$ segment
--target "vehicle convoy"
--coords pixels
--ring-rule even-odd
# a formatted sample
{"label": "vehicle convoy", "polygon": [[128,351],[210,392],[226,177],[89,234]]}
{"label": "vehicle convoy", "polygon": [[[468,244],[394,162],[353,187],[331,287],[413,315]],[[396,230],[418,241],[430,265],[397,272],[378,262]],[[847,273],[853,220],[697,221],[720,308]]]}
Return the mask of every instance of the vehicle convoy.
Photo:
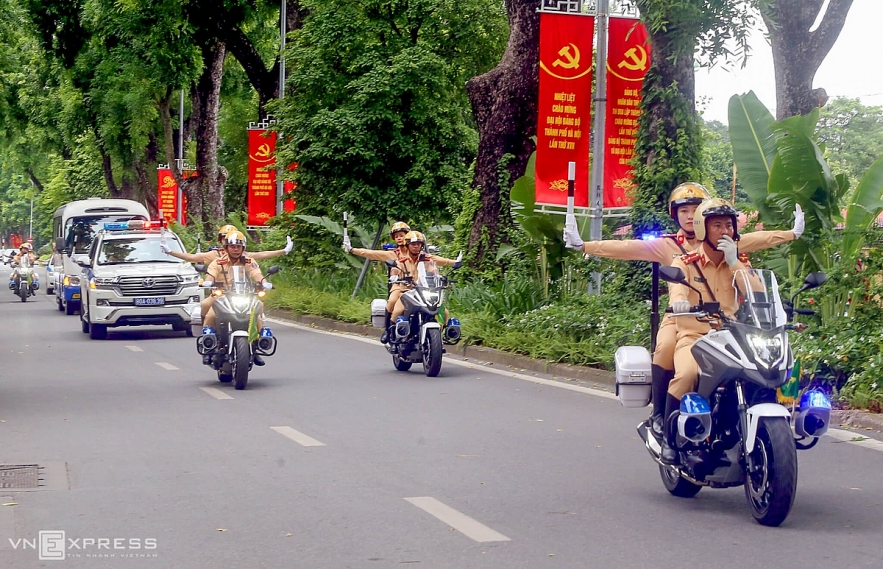
{"label": "vehicle convoy", "polygon": [[58,208],[53,216],[53,231],[55,251],[50,262],[54,276],[54,287],[58,310],[70,315],[74,314],[80,309],[81,299],[81,277],[82,269],[73,258],[74,255],[89,255],[92,243],[98,231],[102,229],[104,223],[134,220],[147,220],[149,216],[146,208],[141,204],[132,200],[116,199],[91,198],[84,200],[71,202]]}
{"label": "vehicle convoy", "polygon": [[[398,371],[408,371],[414,363],[422,362],[425,374],[429,377],[436,377],[440,372],[444,351],[443,343],[456,344],[460,339],[460,323],[455,319],[451,319],[443,329],[439,319],[444,320],[444,304],[445,292],[450,286],[447,278],[439,273],[437,265],[429,260],[417,263],[417,277],[410,276],[400,277],[396,275],[396,261],[390,260],[386,262],[391,271],[390,282],[399,284],[406,283],[412,287],[401,295],[400,300],[404,307],[404,314],[397,318],[385,347],[392,354],[393,364]],[[372,304],[372,322],[375,327],[384,327],[387,299],[373,299]]]}
{"label": "vehicle convoy", "polygon": [[13,293],[20,297],[21,302],[26,302],[29,297],[35,294],[35,290],[39,288],[39,281],[28,255],[22,255],[18,263],[13,263],[14,267],[13,270],[14,280],[9,282]]}
{"label": "vehicle convoy", "polygon": [[167,256],[160,248],[161,241],[173,250],[184,251],[183,245],[175,234],[162,228],[162,221],[150,222],[132,220],[124,222],[107,222],[94,235],[89,255],[71,255],[82,271],[80,277],[81,321],[82,331],[89,334],[91,339],[104,339],[110,327],[152,325],[172,325],[173,330],[191,335],[190,316],[202,300],[202,291],[199,287],[199,275],[191,264]]}
{"label": "vehicle convoy", "polygon": [[[263,310],[262,298],[267,294],[263,287],[249,279],[244,268],[240,266],[231,266],[232,277],[229,287],[215,286],[221,283],[207,281],[204,286],[210,286],[215,300],[212,306],[215,316],[215,327],[203,326],[198,306],[194,313],[190,324],[197,329],[202,328],[202,334],[197,339],[197,352],[204,357],[203,363],[216,370],[219,381],[226,383],[233,381],[236,390],[246,389],[248,377],[256,356],[272,356],[276,350],[276,339],[269,328],[258,326]],[[279,267],[274,265],[267,270],[266,279],[279,272]],[[204,265],[196,265],[201,273],[206,269]]]}
{"label": "vehicle convoy", "polygon": [[[790,324],[794,314],[815,314],[810,310],[794,309],[795,293],[790,302],[782,302],[775,276],[769,270],[737,270],[734,276],[739,307],[734,317],[729,317],[720,308],[721,303],[703,301],[701,293],[688,283],[681,268],[661,267],[660,274],[665,281],[679,283],[699,292],[701,302],[686,313],[671,314],[669,317],[696,318],[711,325],[711,331],[696,341],[691,350],[700,370],[697,391],[682,396],[679,409],[670,416],[668,445],[678,453],[677,465],[666,464],[662,459],[662,447],[646,420],[637,429],[651,456],[658,464],[664,487],[676,497],[693,497],[704,485],[712,488],[743,486],[752,515],[761,525],[779,526],[789,514],[797,487],[797,450],[811,448],[828,429],[832,404],[822,391],[809,390],[799,400],[799,405],[794,413],[777,401],[777,389],[789,381],[794,364],[788,330],[803,330],[806,324]],[[641,407],[650,403],[650,355],[642,346],[620,347],[616,353],[617,392],[624,407]],[[798,293],[824,284],[826,277],[823,273],[811,273]]]}

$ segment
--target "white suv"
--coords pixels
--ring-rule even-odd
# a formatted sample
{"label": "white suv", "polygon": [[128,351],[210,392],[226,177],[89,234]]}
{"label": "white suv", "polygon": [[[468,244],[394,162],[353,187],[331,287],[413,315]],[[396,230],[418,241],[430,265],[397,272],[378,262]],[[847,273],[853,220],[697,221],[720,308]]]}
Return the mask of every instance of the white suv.
{"label": "white suv", "polygon": [[[158,229],[129,229],[126,223],[114,223],[98,233],[88,256],[80,256],[76,262],[84,268],[81,283],[81,306],[80,315],[83,333],[89,333],[91,339],[104,339],[109,327],[171,324],[174,330],[192,335],[190,324],[191,312],[197,309],[203,297],[199,284],[200,276],[190,263],[180,261],[163,253],[160,247],[163,238],[171,251],[184,251],[178,237],[170,231]],[[142,222],[128,222],[138,228]]]}

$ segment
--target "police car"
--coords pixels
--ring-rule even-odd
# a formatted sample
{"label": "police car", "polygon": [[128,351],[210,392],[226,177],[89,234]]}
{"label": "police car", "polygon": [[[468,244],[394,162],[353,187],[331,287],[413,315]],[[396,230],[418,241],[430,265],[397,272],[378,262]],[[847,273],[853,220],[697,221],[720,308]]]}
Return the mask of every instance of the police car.
{"label": "police car", "polygon": [[152,325],[172,325],[173,329],[191,335],[190,316],[202,299],[198,274],[191,264],[165,254],[159,247],[163,239],[172,251],[182,252],[184,248],[175,234],[163,228],[161,222],[134,220],[128,222],[106,223],[96,236],[88,256],[80,255],[75,261],[84,269],[80,283],[82,303],[80,313],[82,331],[94,339],[105,339],[109,327]]}

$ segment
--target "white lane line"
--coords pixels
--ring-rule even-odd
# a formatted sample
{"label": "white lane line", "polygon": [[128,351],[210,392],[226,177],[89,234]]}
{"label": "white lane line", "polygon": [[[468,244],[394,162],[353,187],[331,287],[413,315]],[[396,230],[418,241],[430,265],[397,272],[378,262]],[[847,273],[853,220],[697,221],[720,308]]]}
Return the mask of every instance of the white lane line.
{"label": "white lane line", "polygon": [[[836,429],[829,429],[826,434],[840,441],[847,442],[861,447],[883,452],[883,442],[875,439],[866,437],[859,431],[852,431]],[[853,440],[855,439],[864,439],[862,440]]]}
{"label": "white lane line", "polygon": [[[537,384],[564,389],[618,401],[618,397],[614,394],[600,389],[595,389],[527,375],[515,372],[505,371],[471,361],[465,361],[453,358],[446,358],[444,362],[468,368],[473,368],[480,371],[531,382]],[[379,342],[373,338],[368,338],[317,329],[302,325],[271,318],[266,319],[280,325],[306,330],[315,333],[341,337],[374,345],[380,347]]]}
{"label": "white lane line", "polygon": [[210,387],[200,387],[201,390],[210,395],[216,399],[221,400],[233,400],[233,397],[223,392],[216,388]]}
{"label": "white lane line", "polygon": [[325,444],[302,433],[288,426],[279,426],[277,427],[269,427],[273,430],[294,441],[303,446],[326,446]]}
{"label": "white lane line", "polygon": [[134,352],[142,352],[145,351],[141,348],[137,346],[131,345],[126,345],[125,347],[131,351]]}
{"label": "white lane line", "polygon": [[509,538],[493,530],[477,521],[454,509],[431,497],[412,497],[405,500],[428,513],[477,542],[511,541]]}
{"label": "white lane line", "polygon": [[167,362],[155,362],[156,364],[157,365],[165,369],[170,371],[179,370],[177,367]]}
{"label": "white lane line", "polygon": [[[18,506],[0,506],[0,535],[3,539],[0,542],[0,550],[8,550],[12,549],[12,543],[15,539],[14,509]],[[4,496],[0,498],[0,503],[14,503],[17,501],[11,496]]]}

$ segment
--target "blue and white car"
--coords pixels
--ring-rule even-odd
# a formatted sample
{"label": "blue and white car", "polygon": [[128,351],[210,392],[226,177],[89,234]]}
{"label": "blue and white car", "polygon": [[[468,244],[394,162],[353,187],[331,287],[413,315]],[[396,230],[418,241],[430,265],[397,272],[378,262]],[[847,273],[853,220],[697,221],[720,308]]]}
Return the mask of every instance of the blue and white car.
{"label": "blue and white car", "polygon": [[75,260],[83,269],[80,281],[81,306],[80,313],[82,331],[89,334],[91,339],[104,339],[110,327],[153,325],[172,325],[173,329],[191,335],[190,319],[203,297],[199,284],[199,275],[190,263],[181,261],[162,252],[160,245],[163,240],[172,251],[182,252],[184,248],[175,234],[156,225],[157,229],[143,229],[145,223],[139,220],[120,223],[109,223],[98,233],[88,256],[80,255]]}

